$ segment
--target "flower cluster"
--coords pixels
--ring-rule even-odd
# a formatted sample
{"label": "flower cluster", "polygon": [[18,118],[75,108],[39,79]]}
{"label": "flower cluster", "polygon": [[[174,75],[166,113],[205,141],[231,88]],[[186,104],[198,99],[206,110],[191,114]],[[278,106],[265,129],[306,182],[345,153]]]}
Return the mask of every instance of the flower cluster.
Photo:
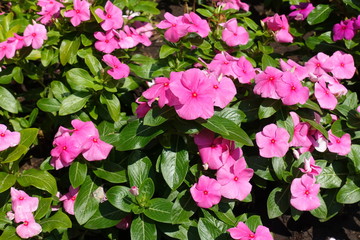
{"label": "flower cluster", "polygon": [[232,9],[239,10],[241,9],[245,11],[249,11],[249,7],[250,8],[248,4],[244,3],[240,0],[212,0],[216,2],[217,2],[217,6],[221,6],[224,8],[222,8],[223,10]]}
{"label": "flower cluster", "polygon": [[65,7],[64,6],[62,3],[58,2],[55,0],[38,0],[37,5],[41,7],[41,11],[36,14],[41,15],[41,17],[36,20],[39,21],[43,24],[47,24],[51,22],[53,18],[56,18],[60,16],[60,9]]}
{"label": "flower cluster", "polygon": [[90,8],[91,4],[86,0],[74,0],[73,3],[73,9],[68,11],[64,12],[64,16],[67,17],[71,18],[70,21],[73,26],[77,26],[80,25],[81,22],[90,20]]}
{"label": "flower cluster", "polygon": [[22,238],[26,239],[38,235],[42,230],[40,224],[36,223],[35,218],[34,220],[33,212],[37,210],[39,203],[39,199],[35,197],[31,197],[22,190],[18,190],[12,187],[10,192],[11,194],[12,206],[12,210],[14,213],[14,218],[16,223],[22,222],[22,224],[18,225],[16,229],[16,233]]}
{"label": "flower cluster", "polygon": [[194,137],[195,143],[198,145],[199,151],[205,170],[210,169],[217,170],[216,176],[216,180],[203,175],[199,179],[199,181],[192,186],[190,190],[193,198],[197,205],[203,208],[208,208],[220,202],[222,196],[231,199],[244,200],[251,191],[252,186],[249,182],[253,175],[254,171],[250,168],[246,168],[246,163],[241,148],[235,148],[235,142],[224,139],[220,137],[215,138],[214,134],[208,130],[204,130]]}
{"label": "flower cluster", "polygon": [[360,28],[360,14],[357,18],[353,18],[342,21],[341,21],[333,26],[333,41],[336,41],[344,39],[349,40],[353,39],[357,32]]}
{"label": "flower cluster", "polygon": [[299,5],[292,5],[290,6],[290,10],[293,10],[288,16],[298,21],[301,21],[306,19],[307,17],[311,12],[311,11],[315,9],[315,7],[310,3],[301,2]]}
{"label": "flower cluster", "polygon": [[289,32],[290,27],[287,19],[285,15],[278,15],[277,12],[274,16],[268,17],[267,17],[261,21],[266,24],[269,30],[273,31],[275,36],[275,41],[282,43],[289,43],[293,42],[293,37]]}
{"label": "flower cluster", "polygon": [[52,155],[51,164],[57,169],[69,166],[80,153],[86,160],[90,161],[94,161],[106,159],[112,148],[112,145],[102,141],[100,138],[99,133],[95,126],[91,121],[87,122],[83,122],[76,119],[71,121],[71,125],[75,128],[71,130],[63,127],[60,127],[57,133],[53,142],[55,148],[51,150],[51,157]]}

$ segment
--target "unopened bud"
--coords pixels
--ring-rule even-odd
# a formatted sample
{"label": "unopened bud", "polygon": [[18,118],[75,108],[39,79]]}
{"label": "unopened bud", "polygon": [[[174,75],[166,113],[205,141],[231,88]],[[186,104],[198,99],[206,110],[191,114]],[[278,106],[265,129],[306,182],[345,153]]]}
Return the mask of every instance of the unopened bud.
{"label": "unopened bud", "polygon": [[204,170],[208,170],[209,166],[207,163],[206,163],[202,165],[204,169]]}
{"label": "unopened bud", "polygon": [[139,190],[137,186],[132,186],[130,190],[129,190],[132,195],[137,196],[139,195]]}
{"label": "unopened bud", "polygon": [[10,220],[12,221],[14,219],[15,215],[12,211],[10,211],[6,213],[6,217]]}

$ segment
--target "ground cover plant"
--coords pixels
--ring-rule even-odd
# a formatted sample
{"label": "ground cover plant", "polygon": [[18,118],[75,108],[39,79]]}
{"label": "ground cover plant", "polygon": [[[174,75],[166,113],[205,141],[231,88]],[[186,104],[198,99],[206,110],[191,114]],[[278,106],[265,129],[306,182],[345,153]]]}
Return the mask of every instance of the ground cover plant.
{"label": "ground cover plant", "polygon": [[[274,239],[271,228],[262,222],[266,219],[274,219],[288,213],[296,222],[309,213],[320,221],[325,222],[336,216],[348,204],[358,204],[360,200],[360,110],[358,97],[359,79],[357,68],[360,64],[359,52],[360,4],[357,0],[329,1],[264,1],[267,12],[264,17],[255,11],[251,3],[238,0],[185,1],[183,13],[175,15],[168,11],[160,12],[157,2],[141,0],[79,0],[67,1],[45,0],[0,2],[0,223],[1,239],[125,239],[211,239]],[[254,213],[249,206],[257,206],[266,199],[266,211],[262,214]],[[147,49],[156,43],[160,45],[155,54]]]}

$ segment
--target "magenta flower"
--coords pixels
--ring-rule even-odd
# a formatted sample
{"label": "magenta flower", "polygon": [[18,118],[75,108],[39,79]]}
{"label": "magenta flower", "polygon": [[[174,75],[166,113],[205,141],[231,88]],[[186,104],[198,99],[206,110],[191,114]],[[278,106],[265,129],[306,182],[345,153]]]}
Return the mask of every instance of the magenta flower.
{"label": "magenta flower", "polygon": [[281,80],[276,82],[276,92],[281,99],[284,105],[290,105],[299,104],[297,103],[303,104],[308,100],[309,96],[309,89],[306,87],[302,86],[301,82],[291,73],[289,72],[284,72],[282,76]]}
{"label": "magenta flower", "polygon": [[179,104],[175,105],[175,109],[179,116],[184,119],[189,120],[193,120],[200,117],[204,119],[207,119],[213,116],[214,112],[214,90],[213,86],[209,83],[209,79],[201,70],[192,68],[188,70],[183,73],[181,79],[177,81],[172,81],[170,84],[170,89],[174,95],[178,98]]}
{"label": "magenta flower", "polygon": [[80,146],[82,146],[85,141],[86,141],[93,136],[98,136],[98,134],[99,134],[97,129],[93,122],[90,121],[84,122],[80,120],[76,119],[75,119],[71,121],[71,125],[75,128],[72,130],[71,129],[72,135],[72,137],[78,141]]}
{"label": "magenta flower", "polygon": [[223,6],[223,10],[232,9],[238,10],[243,9],[245,11],[249,11],[249,5],[245,3],[241,2],[241,0],[214,0],[218,2],[217,5],[218,6]]}
{"label": "magenta flower", "polygon": [[234,73],[235,73],[240,83],[247,84],[251,83],[251,80],[255,78],[256,75],[255,70],[250,62],[243,56],[239,58],[239,60],[235,63],[237,64],[231,64],[232,69]]}
{"label": "magenta flower", "polygon": [[338,79],[350,79],[354,76],[356,69],[354,65],[354,60],[351,54],[347,54],[340,51],[336,51],[330,58],[330,60],[333,66],[331,72],[334,77]]}
{"label": "magenta flower", "polygon": [[100,32],[96,32],[95,31],[94,36],[98,41],[94,45],[97,50],[106,53],[110,53],[119,48],[118,43],[118,42],[114,37],[114,33],[111,31],[110,31],[106,33],[107,34]]}
{"label": "magenta flower", "polygon": [[101,24],[100,24],[104,31],[108,31],[112,29],[119,29],[121,28],[123,24],[122,11],[110,1],[107,1],[105,7],[105,12],[99,8],[95,10],[95,12],[99,17],[100,18],[104,20]]}
{"label": "magenta flower", "polygon": [[262,22],[266,23],[267,27],[272,31],[275,32],[275,40],[278,42],[287,43],[291,43],[293,40],[293,36],[289,33],[289,29],[290,27],[288,23],[288,21],[285,15],[278,15],[277,12],[274,16],[268,17],[262,20]]}
{"label": "magenta flower", "polygon": [[284,157],[289,148],[289,144],[288,142],[290,138],[290,136],[288,132],[283,128],[276,127],[278,126],[274,124],[269,124],[263,128],[262,132],[258,132],[256,135],[256,142],[259,148],[260,152],[260,156],[268,158],[277,157]]}
{"label": "magenta flower", "polygon": [[183,20],[185,24],[188,24],[187,32],[194,32],[198,34],[203,38],[207,37],[210,31],[210,27],[207,21],[203,19],[195,13],[193,12],[188,13],[190,14],[184,14]]}
{"label": "magenta flower", "polygon": [[13,147],[19,144],[20,140],[20,133],[18,132],[13,132],[9,131],[5,125],[1,124],[0,125],[0,151],[2,151],[10,147]]}
{"label": "magenta flower", "polygon": [[249,39],[249,35],[247,31],[246,31],[244,27],[238,25],[236,18],[233,18],[229,20],[223,25],[224,29],[222,33],[222,40],[229,46],[234,46],[243,45],[247,44],[247,43]]}
{"label": "magenta flower", "polygon": [[117,32],[114,30],[112,30],[119,40],[118,39],[118,44],[121,49],[127,49],[135,47],[139,42],[144,40],[136,31],[135,29],[126,25],[123,29],[118,32]]}
{"label": "magenta flower", "polygon": [[308,70],[304,67],[298,64],[294,61],[290,59],[286,62],[284,62],[281,58],[280,60],[280,64],[282,71],[286,71],[291,72],[295,77],[301,81],[308,77]]}
{"label": "magenta flower", "polygon": [[260,95],[264,98],[267,98],[280,99],[280,97],[277,93],[276,91],[276,87],[281,79],[283,72],[273,67],[267,67],[264,72],[262,72],[259,74],[255,76],[255,82],[254,93]]}
{"label": "magenta flower", "polygon": [[30,25],[28,25],[25,30],[23,35],[24,37],[24,42],[26,46],[28,46],[33,45],[31,46],[35,49],[39,49],[43,44],[44,40],[47,40],[47,31],[44,25],[34,23],[36,24]]}
{"label": "magenta flower", "polygon": [[190,192],[192,196],[192,197],[198,206],[202,208],[209,208],[219,203],[221,199],[220,188],[221,190],[221,185],[214,179],[208,177],[204,175],[203,175],[199,178],[198,183],[196,183],[190,188]]}
{"label": "magenta flower", "polygon": [[290,10],[294,10],[288,16],[295,19],[295,20],[300,21],[305,20],[312,10],[316,9],[315,8],[311,3],[303,3],[303,2],[298,5],[292,5],[290,6]]}
{"label": "magenta flower", "polygon": [[356,33],[356,31],[354,28],[354,21],[350,19],[347,20],[343,21],[342,21],[339,23],[334,25],[333,30],[333,41],[336,41],[344,39],[349,40],[353,39]]}
{"label": "magenta flower", "polygon": [[218,170],[216,175],[218,183],[221,185],[221,195],[229,199],[237,199],[240,201],[244,200],[249,193],[251,192],[252,186],[249,182],[253,175],[254,171],[250,168],[246,168],[245,158],[241,157],[231,165],[226,164]]}
{"label": "magenta flower", "polygon": [[42,228],[40,224],[36,223],[34,217],[31,218],[26,220],[21,224],[16,227],[16,232],[21,238],[25,239],[33,237],[39,234],[42,230]]}
{"label": "magenta flower", "polygon": [[143,118],[151,108],[151,104],[148,102],[140,102],[139,99],[141,98],[137,98],[135,102],[139,104],[136,109],[135,113],[136,113],[137,118]]}
{"label": "magenta flower", "polygon": [[155,84],[145,91],[143,92],[143,96],[151,102],[158,100],[158,104],[160,108],[172,101],[172,98],[176,98],[173,94],[169,89],[170,79],[163,77],[157,77],[159,78],[155,78]]}
{"label": "magenta flower", "polygon": [[333,134],[332,134],[331,130],[328,131],[329,137],[329,139],[328,148],[330,152],[336,153],[343,156],[347,155],[351,150],[351,138],[350,134],[347,133],[342,136],[343,137],[338,137]]}
{"label": "magenta flower", "polygon": [[323,80],[319,80],[321,81],[315,83],[315,90],[314,94],[321,108],[333,110],[336,106],[338,102],[336,98],[330,91],[326,86],[326,84]]}
{"label": "magenta flower", "polygon": [[183,20],[183,16],[177,17],[174,16],[170,13],[166,12],[164,15],[165,20],[163,20],[158,24],[156,26],[161,29],[167,29],[164,35],[165,39],[171,42],[178,42],[181,37],[185,36],[188,32],[188,24],[185,24]]}
{"label": "magenta flower", "polygon": [[39,21],[43,24],[46,24],[50,22],[53,17],[55,17],[59,16],[60,9],[64,7],[64,5],[54,0],[39,0],[36,4],[42,7],[41,11],[36,14],[38,14],[42,16],[35,21]]}
{"label": "magenta flower", "polygon": [[130,214],[128,215],[121,220],[115,227],[119,229],[125,230],[130,228],[132,221],[132,215]]}
{"label": "magenta flower", "polygon": [[312,175],[306,174],[305,174],[300,178],[296,178],[292,181],[290,189],[291,193],[291,198],[290,202],[293,207],[301,211],[309,211],[318,208],[320,205],[320,201],[318,197],[317,196],[320,190],[320,184],[315,184],[316,179]]}
{"label": "magenta flower", "polygon": [[90,137],[83,145],[83,149],[82,154],[85,159],[89,161],[95,161],[102,160],[106,159],[110,152],[113,146],[101,140],[98,135],[96,136],[97,135]]}
{"label": "magenta flower", "polygon": [[231,228],[227,230],[232,238],[238,240],[273,240],[273,238],[268,228],[263,226],[258,226],[255,233],[254,233],[249,229],[245,223],[241,222],[239,222],[237,226],[235,228]]}
{"label": "magenta flower", "polygon": [[333,67],[329,56],[321,52],[320,52],[305,63],[305,67],[307,68],[308,72],[313,74],[318,77],[323,76],[321,75],[326,75],[326,73],[331,71]]}
{"label": "magenta flower", "polygon": [[216,76],[220,76],[221,74],[225,76],[230,76],[236,78],[237,78],[237,76],[233,70],[233,66],[237,64],[237,62],[239,59],[232,56],[228,53],[226,52],[222,52],[217,54],[216,54],[212,61],[207,65],[208,69],[209,72],[215,74]]}
{"label": "magenta flower", "polygon": [[71,18],[70,21],[74,27],[79,26],[82,21],[86,21],[90,20],[90,6],[91,4],[85,0],[74,0],[73,5],[74,3],[74,8],[73,10],[69,10],[63,13],[65,17],[69,17]]}
{"label": "magenta flower", "polygon": [[227,106],[233,99],[236,94],[236,88],[233,82],[230,78],[226,77],[223,77],[218,81],[216,77],[213,76],[209,79],[213,85],[214,93],[215,93],[214,100],[214,106],[219,106],[217,107],[223,108]]}
{"label": "magenta flower", "polygon": [[121,63],[118,58],[109,54],[105,54],[107,55],[104,55],[102,60],[109,66],[113,68],[109,70],[108,69],[107,73],[117,80],[119,79],[128,77],[130,73],[130,69],[128,65]]}
{"label": "magenta flower", "polygon": [[63,201],[63,206],[65,211],[69,214],[74,215],[74,207],[75,201],[79,191],[79,188],[75,188],[75,190],[71,185],[69,188],[69,192],[62,196],[59,200],[59,201]]}

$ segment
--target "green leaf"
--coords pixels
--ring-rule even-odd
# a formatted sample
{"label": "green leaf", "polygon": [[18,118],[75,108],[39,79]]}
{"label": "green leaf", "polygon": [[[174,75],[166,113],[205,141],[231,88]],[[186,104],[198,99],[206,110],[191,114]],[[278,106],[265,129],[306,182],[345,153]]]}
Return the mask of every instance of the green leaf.
{"label": "green leaf", "polygon": [[216,115],[215,115],[209,119],[207,119],[207,121],[203,123],[201,123],[204,127],[214,132],[218,133],[222,135],[229,135],[229,131],[226,128],[222,123],[222,118]]}
{"label": "green leaf", "polygon": [[95,213],[84,226],[85,228],[97,230],[95,229],[103,229],[112,227],[119,223],[122,218],[126,217],[127,213],[113,207],[110,203],[106,201],[106,202],[100,204],[98,209]]}
{"label": "green leaf", "polygon": [[65,98],[71,94],[71,92],[69,90],[62,82],[58,81],[52,81],[51,84],[51,90],[54,95],[54,96],[57,100],[61,101]]}
{"label": "green leaf", "polygon": [[85,63],[88,67],[93,75],[97,75],[97,74],[102,68],[102,66],[100,62],[97,58],[90,54],[87,54],[84,59],[85,61]]}
{"label": "green leaf", "polygon": [[284,159],[285,158],[277,157],[273,157],[272,160],[272,164],[274,171],[276,175],[279,180],[282,180],[284,176],[284,173],[286,170],[287,165]]}
{"label": "green leaf", "polygon": [[198,230],[200,237],[201,240],[208,240],[223,239],[225,238],[227,234],[225,233],[227,228],[227,226],[222,222],[210,216],[206,217],[208,218],[200,218],[198,224]]}
{"label": "green leaf", "polygon": [[90,93],[81,92],[77,92],[65,98],[61,104],[59,111],[59,115],[62,116],[63,116],[78,112],[80,110],[84,107],[91,95]]}
{"label": "green leaf", "polygon": [[80,39],[79,37],[75,37],[75,39],[73,40],[64,39],[61,44],[60,47],[60,62],[63,66],[67,64],[67,63],[72,64],[76,63],[77,59],[76,58],[77,54],[80,44]]}
{"label": "green leaf", "polygon": [[120,120],[120,108],[121,108],[119,99],[117,98],[115,94],[108,93],[104,92],[104,93],[100,95],[100,101],[101,103],[106,105],[108,110],[108,112],[113,120],[116,122]]}
{"label": "green leaf", "polygon": [[290,139],[294,138],[293,137],[294,131],[294,124],[291,115],[287,112],[283,112],[285,111],[281,110],[277,112],[277,118],[276,125],[279,127],[286,129],[287,131],[290,135]]}
{"label": "green leaf", "polygon": [[142,183],[140,187],[139,188],[139,195],[135,197],[137,201],[140,205],[143,205],[147,203],[152,197],[155,191],[155,188],[154,183],[151,178],[146,178]]}
{"label": "green leaf", "polygon": [[153,198],[155,199],[151,199],[149,203],[149,207],[145,209],[144,214],[148,217],[158,222],[167,223],[172,223],[172,214],[171,216],[173,204],[171,201],[161,198]]}
{"label": "green leaf", "polygon": [[160,10],[159,10],[156,8],[157,4],[156,2],[146,1],[140,1],[134,6],[133,11],[137,12],[141,11],[147,14],[157,15],[160,14]]}
{"label": "green leaf", "polygon": [[127,182],[126,170],[118,164],[112,162],[106,161],[105,161],[103,166],[94,170],[93,171],[93,172],[96,176],[105,180],[112,183],[122,183]]}
{"label": "green leaf", "polygon": [[328,190],[327,189],[326,194],[323,195],[323,199],[327,207],[327,214],[326,218],[320,220],[322,221],[326,221],[334,216],[338,214],[339,211],[343,208],[343,204],[338,203],[336,200],[336,198],[338,191],[337,189],[332,189],[334,190]]}
{"label": "green leaf", "polygon": [[0,240],[21,240],[21,239],[16,233],[16,229],[12,226],[7,226],[2,233],[0,237]]}
{"label": "green leaf", "polygon": [[57,99],[53,98],[42,98],[37,101],[37,105],[39,108],[41,110],[45,112],[55,112],[59,111],[61,105],[59,101]]}
{"label": "green leaf", "polygon": [[321,219],[321,218],[323,219],[327,217],[327,207],[320,193],[319,195],[318,193],[317,197],[319,198],[320,202],[320,206],[317,208],[310,211],[311,214],[316,217]]}
{"label": "green leaf", "polygon": [[262,223],[260,216],[256,215],[252,215],[254,216],[250,216],[246,221],[246,225],[248,226],[251,231],[255,232],[258,226],[263,224]]}
{"label": "green leaf", "polygon": [[336,197],[336,201],[340,203],[346,204],[350,204],[355,203],[360,201],[360,189],[359,185],[360,185],[358,180],[350,179],[352,178],[347,178],[346,184],[341,187]]}
{"label": "green leaf", "polygon": [[189,191],[183,191],[183,192],[179,194],[175,202],[172,207],[171,212],[171,216],[172,224],[179,224],[184,222],[188,222],[190,218],[194,213],[196,211],[197,207],[191,196]]}
{"label": "green leaf", "polygon": [[44,217],[47,213],[51,211],[51,208],[52,198],[48,198],[38,197],[39,198],[39,202],[38,207],[34,215],[34,217],[37,221],[38,220]]}
{"label": "green leaf", "polygon": [[76,188],[83,184],[87,175],[87,165],[78,161],[76,161],[72,163],[69,169],[69,179],[71,184],[73,188]]}
{"label": "green leaf", "polygon": [[357,172],[360,172],[360,145],[354,144],[351,145],[351,150],[349,154],[348,153],[348,158],[350,158]]}
{"label": "green leaf", "polygon": [[343,0],[343,4],[344,2],[347,6],[348,5],[358,11],[360,11],[360,2],[357,0]]}
{"label": "green leaf", "polygon": [[309,123],[312,127],[318,130],[327,138],[328,138],[328,133],[324,127],[320,124],[313,120],[308,118],[309,117],[302,115],[304,114],[299,113],[300,119],[305,122]]}
{"label": "green leaf", "polygon": [[329,5],[322,4],[318,4],[315,9],[311,11],[307,18],[307,21],[309,25],[314,25],[323,22],[328,18],[330,14],[333,10]]}
{"label": "green leaf", "polygon": [[345,133],[343,130],[343,128],[347,128],[346,122],[341,120],[336,120],[331,126],[331,130],[332,134],[334,134],[336,136],[341,138]]}
{"label": "green leaf", "polygon": [[50,232],[54,230],[55,229],[65,229],[70,228],[72,227],[72,223],[69,217],[64,213],[60,210],[59,210],[52,216],[48,218],[43,219],[40,223],[42,227],[42,231],[45,232]]}
{"label": "green leaf", "polygon": [[12,94],[11,92],[10,92],[5,88],[1,86],[0,87],[0,99],[1,99],[0,103],[0,107],[9,112],[17,114],[19,107],[18,109],[19,104],[18,102]]}
{"label": "green leaf", "polygon": [[340,178],[339,178],[338,174],[334,171],[333,164],[330,164],[330,165],[322,169],[322,171],[318,177],[317,175],[317,183],[319,183],[322,189],[323,188],[329,188],[327,189],[334,188],[338,188],[340,187],[342,183],[342,179]]}
{"label": "green leaf", "polygon": [[53,61],[55,57],[58,57],[56,56],[55,55],[55,50],[52,48],[44,48],[41,52],[41,62],[44,67],[46,67]]}
{"label": "green leaf", "polygon": [[130,188],[123,186],[113,186],[115,187],[111,187],[106,193],[106,196],[108,200],[112,205],[121,210],[125,212],[130,212],[131,210],[132,199],[130,198],[129,193]]}
{"label": "green leaf", "polygon": [[16,177],[13,175],[8,173],[2,172],[0,172],[0,193],[5,191],[7,190],[14,185],[16,181]]}
{"label": "green leaf", "polygon": [[54,177],[49,173],[46,171],[39,170],[35,169],[27,169],[29,170],[24,170],[21,174],[17,179],[17,181],[20,185],[24,187],[33,186],[39,189],[44,190],[48,192],[53,195],[56,195],[58,190],[57,189],[56,181]]}
{"label": "green leaf", "polygon": [[151,221],[141,214],[136,217],[132,222],[130,230],[131,239],[134,240],[156,240],[157,238],[157,234],[156,225]]}
{"label": "green leaf", "polygon": [[271,162],[267,159],[263,158],[259,156],[250,156],[252,157],[247,157],[247,162],[248,166],[254,170],[254,173],[263,179],[270,181],[274,181],[274,179],[270,171],[270,166]]}
{"label": "green leaf", "polygon": [[160,49],[159,55],[160,59],[166,58],[168,56],[174,53],[179,51],[179,49],[171,47],[167,45],[162,45]]}
{"label": "green leaf", "polygon": [[298,107],[305,108],[306,108],[316,111],[322,115],[323,113],[321,109],[318,104],[314,102],[309,99],[308,99],[306,103],[301,105],[302,104],[297,104],[300,106]]}
{"label": "green leaf", "polygon": [[168,107],[160,108],[155,108],[157,107],[150,109],[150,111],[145,115],[143,124],[149,126],[158,126],[165,122],[169,118],[174,115],[174,112],[172,108]]}
{"label": "green leaf", "polygon": [[22,74],[22,69],[20,67],[16,66],[17,67],[14,67],[12,71],[12,75],[14,79],[17,83],[22,84],[24,79],[23,72]]}
{"label": "green leaf", "polygon": [[80,68],[72,68],[72,69],[66,72],[66,77],[67,81],[73,90],[78,91],[88,92],[90,88],[91,89],[97,89],[94,82],[95,81],[93,77],[91,77],[89,73],[85,70]]}
{"label": "green leaf", "polygon": [[24,129],[20,131],[21,139],[19,144],[23,145],[24,146],[29,147],[34,143],[37,138],[37,137],[39,130],[40,129],[34,128],[27,128],[29,129]]}
{"label": "green leaf", "polygon": [[286,212],[290,205],[289,206],[290,199],[289,186],[285,187],[277,187],[274,189],[272,191],[269,195],[268,199],[267,200],[267,207],[268,217],[271,219],[275,218],[280,216]]}
{"label": "green leaf", "polygon": [[197,8],[196,11],[197,12],[203,16],[207,18],[209,18],[213,16],[213,13],[207,9],[205,9]]}
{"label": "green leaf", "polygon": [[144,125],[138,120],[137,120],[127,124],[121,131],[119,141],[116,143],[114,145],[118,151],[125,151],[137,149],[145,147],[152,139],[159,135],[163,133],[163,129],[159,127],[152,127]]}
{"label": "green leaf", "polygon": [[152,64],[157,62],[156,60],[150,57],[140,54],[133,54],[131,58],[131,61],[139,64],[147,64],[152,63]]}
{"label": "green leaf", "polygon": [[282,105],[281,101],[277,100],[269,99],[265,99],[261,104],[259,108],[259,112],[258,113],[259,119],[269,118],[270,117],[274,114],[280,109]]}
{"label": "green leaf", "polygon": [[137,151],[130,156],[128,166],[128,174],[130,185],[131,186],[137,186],[137,187],[141,186],[145,179],[147,179],[149,174],[150,169],[152,165],[152,164],[149,158],[145,156],[141,153],[141,152]]}
{"label": "green leaf", "polygon": [[246,25],[253,30],[255,31],[260,27],[250,18],[244,17],[243,19]]}
{"label": "green leaf", "polygon": [[171,189],[175,190],[181,185],[185,178],[189,167],[189,155],[187,149],[186,151],[186,146],[181,136],[177,135],[171,137],[171,144],[170,148],[164,148],[161,155],[161,161],[160,165],[162,174],[166,182]]}
{"label": "green leaf", "polygon": [[266,67],[271,66],[271,67],[275,67],[275,69],[278,65],[278,61],[273,58],[269,55],[265,54],[264,53],[261,60],[262,64],[262,69],[266,69]]}
{"label": "green leaf", "polygon": [[212,207],[211,209],[220,220],[227,224],[231,226],[235,226],[237,222],[236,218],[233,212],[233,207],[231,207],[229,203],[221,202],[220,203]]}
{"label": "green leaf", "polygon": [[19,144],[14,148],[13,148],[4,161],[1,162],[4,163],[8,163],[16,161],[23,157],[27,152],[28,152],[29,148],[21,144]]}
{"label": "green leaf", "polygon": [[94,214],[96,211],[98,207],[98,201],[94,198],[93,193],[99,186],[99,184],[88,175],[85,180],[85,181],[82,185],[77,196],[74,207],[75,217],[79,224],[82,225],[88,221]]}

